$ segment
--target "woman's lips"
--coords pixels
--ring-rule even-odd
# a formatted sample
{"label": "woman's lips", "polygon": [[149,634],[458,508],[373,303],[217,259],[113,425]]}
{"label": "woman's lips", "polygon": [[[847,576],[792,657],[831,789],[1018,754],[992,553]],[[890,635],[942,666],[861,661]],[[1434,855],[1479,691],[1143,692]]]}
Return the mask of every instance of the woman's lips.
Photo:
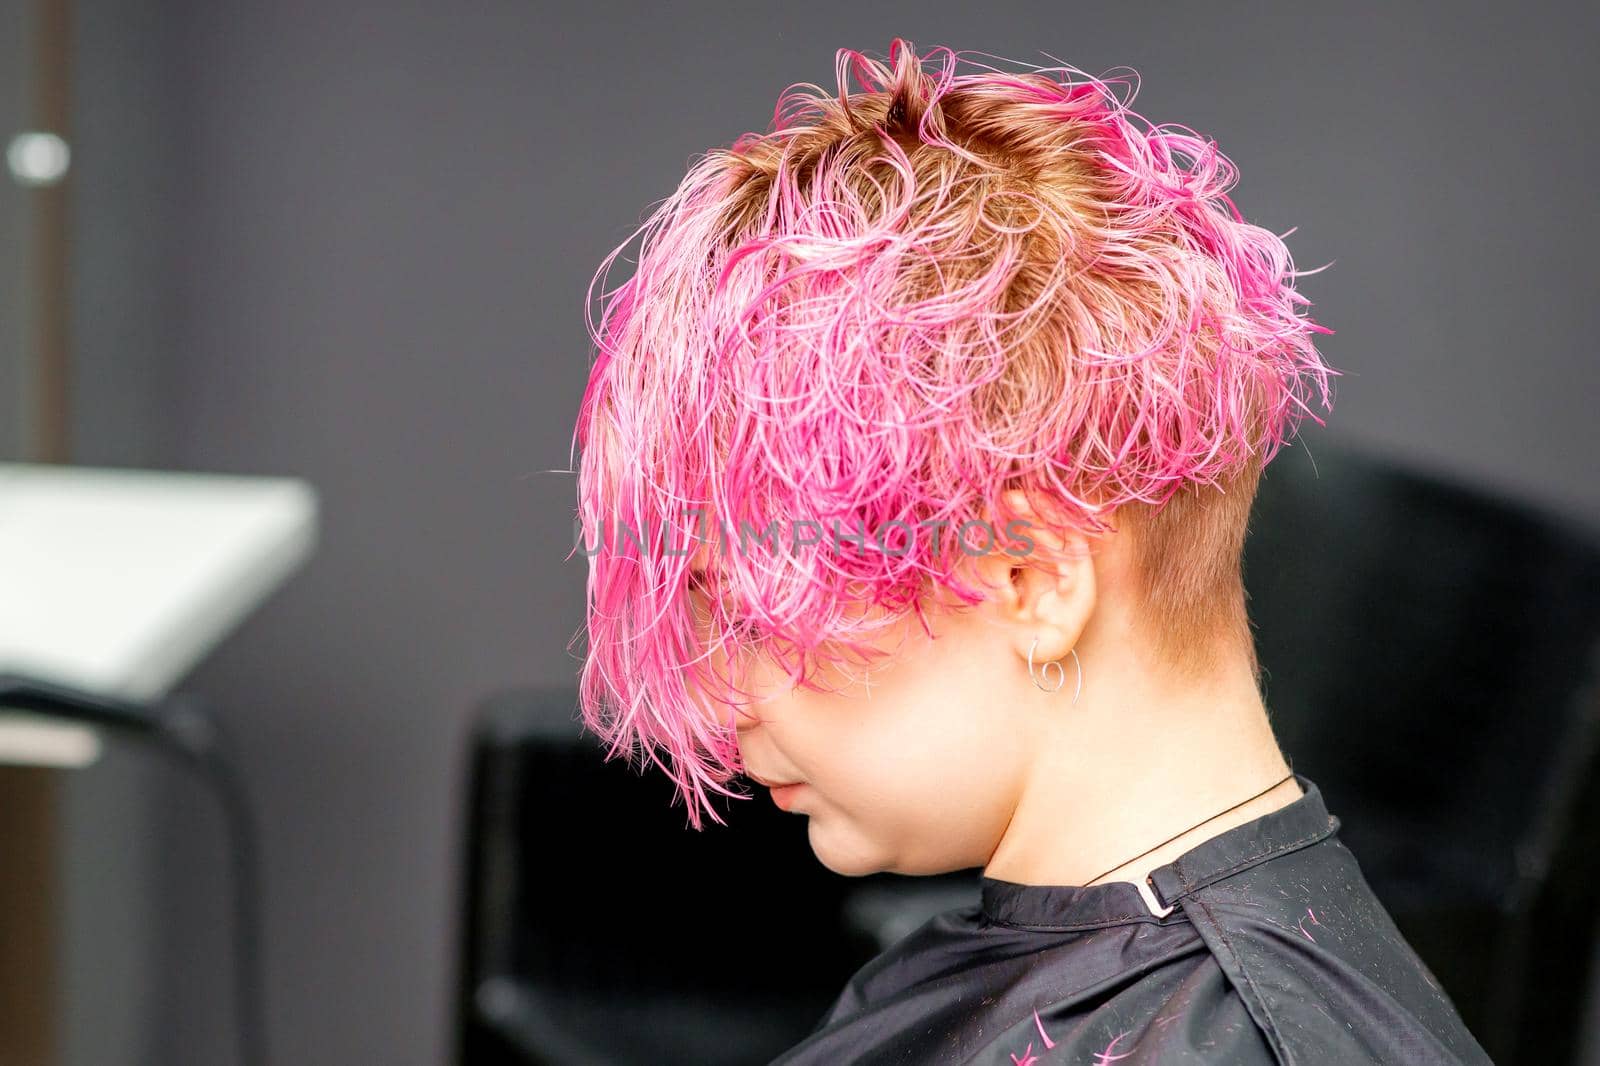
{"label": "woman's lips", "polygon": [[798,782],[770,787],[770,793],[774,803],[781,809],[786,811],[790,810],[799,791],[805,787],[803,783]]}
{"label": "woman's lips", "polygon": [[768,788],[774,802],[780,809],[789,810],[800,789],[804,786],[804,782],[779,782],[771,781],[755,773],[746,771],[747,775],[758,783]]}

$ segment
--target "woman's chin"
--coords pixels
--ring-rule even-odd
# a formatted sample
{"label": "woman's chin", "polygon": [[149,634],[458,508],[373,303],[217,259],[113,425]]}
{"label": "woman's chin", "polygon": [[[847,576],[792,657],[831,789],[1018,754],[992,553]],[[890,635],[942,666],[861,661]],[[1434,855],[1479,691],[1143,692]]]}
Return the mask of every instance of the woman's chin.
{"label": "woman's chin", "polygon": [[829,819],[813,816],[808,819],[808,838],[814,854],[824,867],[842,876],[859,877],[886,871],[890,864],[887,858],[854,833],[839,834]]}

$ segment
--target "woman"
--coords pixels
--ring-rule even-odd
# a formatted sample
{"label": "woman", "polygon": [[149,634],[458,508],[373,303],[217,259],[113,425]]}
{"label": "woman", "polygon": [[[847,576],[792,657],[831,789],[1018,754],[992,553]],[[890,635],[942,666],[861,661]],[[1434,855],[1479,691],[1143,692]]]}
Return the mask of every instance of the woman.
{"label": "woman", "polygon": [[1227,194],[1238,174],[1215,145],[1180,127],[1150,127],[1103,81],[1067,67],[960,72],[964,57],[895,40],[886,63],[842,49],[837,95],[806,84],[783,94],[771,130],[704,154],[646,224],[637,267],[590,326],[599,350],[579,417],[580,518],[592,544],[587,655],[580,686],[587,723],[621,752],[652,759],[676,780],[696,828],[740,774],[768,787],[777,805],[806,818],[817,859],[840,874],[927,874],[982,867],[982,903],[938,916],[858,971],[812,1035],[779,1063],[1487,1063],[1487,1057],[1368,887],[1313,782],[1292,772],[1268,721],[1240,575],[1241,553],[1258,476],[1338,375],[1319,355],[1284,241],[1244,220]]}

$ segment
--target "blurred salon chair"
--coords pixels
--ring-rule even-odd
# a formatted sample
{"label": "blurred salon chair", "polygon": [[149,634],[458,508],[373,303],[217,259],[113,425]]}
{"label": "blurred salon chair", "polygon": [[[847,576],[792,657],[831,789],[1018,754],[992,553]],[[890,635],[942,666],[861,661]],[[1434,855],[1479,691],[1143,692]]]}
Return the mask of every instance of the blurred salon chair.
{"label": "blurred salon chair", "polygon": [[[1246,550],[1245,575],[1272,720],[1292,764],[1319,784],[1370,882],[1498,1064],[1574,1062],[1594,945],[1595,819],[1600,816],[1597,642],[1600,637],[1600,551],[1593,531],[1323,443],[1286,449],[1265,472]],[[601,762],[601,746],[579,730],[574,689],[504,692],[481,707],[463,760],[469,780],[457,1013],[460,1064],[761,1064],[805,1035],[859,964],[936,912],[977,900],[976,870],[937,878],[839,878],[816,863],[802,819],[779,812],[764,795],[733,805],[727,826],[691,832],[664,775]]]}
{"label": "blurred salon chair", "polygon": [[811,1031],[853,970],[917,923],[975,893],[976,873],[935,878],[841,877],[821,866],[808,846],[805,818],[779,811],[761,789],[748,801],[716,801],[728,824],[692,831],[664,772],[638,773],[619,759],[605,764],[602,745],[578,726],[576,690],[557,688],[500,693],[481,706],[469,743],[464,908],[457,991],[458,1051],[462,1066],[634,1066],[747,1066],[768,1061]]}
{"label": "blurred salon chair", "polygon": [[1284,450],[1265,470],[1245,554],[1245,577],[1271,721],[1295,768],[1317,782],[1370,883],[1498,1065],[1576,1063],[1594,953],[1600,806],[1600,535],[1578,523],[1324,443]]}

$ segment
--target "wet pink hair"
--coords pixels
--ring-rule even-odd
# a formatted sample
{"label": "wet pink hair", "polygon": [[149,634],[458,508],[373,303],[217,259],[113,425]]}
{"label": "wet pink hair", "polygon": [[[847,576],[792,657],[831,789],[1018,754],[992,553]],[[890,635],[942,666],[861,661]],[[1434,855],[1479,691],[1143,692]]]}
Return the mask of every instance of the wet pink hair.
{"label": "wet pink hair", "polygon": [[[1179,655],[1226,605],[1232,633],[1246,637],[1237,558],[1258,474],[1307,413],[1313,389],[1329,409],[1331,375],[1311,338],[1330,331],[1301,314],[1291,257],[1281,237],[1245,221],[1227,194],[1238,172],[1215,144],[1183,126],[1151,126],[1099,79],[1067,66],[1004,72],[942,47],[923,56],[896,38],[886,64],[850,49],[837,52],[837,96],[807,82],[784,90],[770,129],[700,155],[677,188],[599,268],[589,294],[640,232],[637,268],[587,320],[597,353],[578,416],[580,538],[589,558],[587,637],[579,694],[586,724],[619,753],[653,761],[672,777],[696,827],[741,768],[732,724],[744,694],[733,674],[709,670],[713,648],[734,665],[757,651],[811,688],[821,667],[863,653],[876,628],[916,612],[935,586],[974,604],[985,594],[961,581],[949,531],[985,518],[999,530],[1014,516],[1001,494],[1012,487],[1049,504],[1058,519],[1092,535],[1116,528],[1105,518],[1119,507],[1142,528],[1152,634]],[[738,535],[777,523],[783,545],[807,519],[829,531],[815,548],[766,552]],[[696,573],[719,526],[732,535],[703,574]],[[702,583],[710,613],[691,603],[690,584]],[[881,550],[853,533],[890,530]]]}

